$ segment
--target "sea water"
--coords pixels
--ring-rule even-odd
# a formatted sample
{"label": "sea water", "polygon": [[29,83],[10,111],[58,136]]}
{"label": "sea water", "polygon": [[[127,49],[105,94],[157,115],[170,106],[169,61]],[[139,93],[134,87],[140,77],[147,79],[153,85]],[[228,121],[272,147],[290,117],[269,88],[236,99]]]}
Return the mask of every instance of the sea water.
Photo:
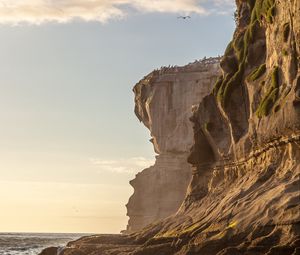
{"label": "sea water", "polygon": [[62,247],[66,245],[70,241],[75,240],[84,235],[85,234],[56,234],[34,233],[0,233],[0,255],[36,255],[40,253],[44,249],[51,246],[58,247]]}

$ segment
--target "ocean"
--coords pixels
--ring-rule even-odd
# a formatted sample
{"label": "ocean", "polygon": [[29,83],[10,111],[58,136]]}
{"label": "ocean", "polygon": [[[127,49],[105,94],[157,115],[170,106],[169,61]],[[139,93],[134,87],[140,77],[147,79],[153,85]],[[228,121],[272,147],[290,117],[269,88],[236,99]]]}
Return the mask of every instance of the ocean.
{"label": "ocean", "polygon": [[36,255],[40,253],[45,248],[53,246],[58,247],[62,247],[66,245],[70,241],[75,240],[87,234],[61,234],[27,233],[0,233],[0,255]]}

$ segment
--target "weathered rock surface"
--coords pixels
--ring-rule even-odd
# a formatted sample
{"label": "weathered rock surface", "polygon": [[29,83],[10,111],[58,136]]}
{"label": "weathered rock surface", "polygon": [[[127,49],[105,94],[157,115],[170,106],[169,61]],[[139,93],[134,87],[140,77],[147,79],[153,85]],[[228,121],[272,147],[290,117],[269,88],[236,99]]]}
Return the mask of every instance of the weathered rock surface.
{"label": "weathered rock surface", "polygon": [[135,112],[140,121],[150,130],[155,151],[158,155],[154,166],[144,170],[136,176],[136,178],[129,183],[134,187],[134,192],[127,205],[127,214],[130,218],[128,223],[127,232],[131,232],[139,230],[151,223],[165,218],[175,213],[179,208],[185,197],[188,185],[190,183],[192,170],[190,165],[187,161],[189,151],[193,144],[193,131],[192,124],[189,120],[192,112],[192,106],[199,103],[202,99],[210,93],[217,78],[220,75],[219,58],[212,58],[195,62],[183,67],[166,67],[152,72],[138,83],[134,86],[135,100]]}
{"label": "weathered rock surface", "polygon": [[173,214],[178,210],[184,199],[188,185],[191,179],[191,168],[187,161],[187,153],[175,155],[169,154],[164,154],[157,156],[155,165],[149,168],[144,170],[136,176],[136,178],[129,183],[134,187],[134,192],[127,205],[127,215],[130,217],[127,228],[127,233],[133,232],[141,229],[151,223],[169,216]]}
{"label": "weathered rock surface", "polygon": [[184,202],[176,214],[130,235],[112,237],[109,241],[102,236],[86,238],[73,243],[61,254],[117,254],[166,255],[170,254],[233,255],[300,255],[300,97],[300,73],[299,69],[300,43],[300,0],[237,0],[237,28],[221,62],[223,72],[211,94],[205,97],[195,110],[192,119],[194,131],[194,144],[188,160],[193,166],[192,180],[189,186]]}
{"label": "weathered rock surface", "polygon": [[50,247],[48,248],[43,250],[40,254],[41,255],[48,255],[57,254],[58,252],[58,248],[56,247]]}

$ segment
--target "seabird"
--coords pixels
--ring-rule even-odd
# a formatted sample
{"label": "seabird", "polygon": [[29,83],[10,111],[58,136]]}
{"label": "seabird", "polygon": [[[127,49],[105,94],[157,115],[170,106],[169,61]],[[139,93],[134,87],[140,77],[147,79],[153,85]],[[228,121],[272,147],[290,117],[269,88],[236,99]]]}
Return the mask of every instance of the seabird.
{"label": "seabird", "polygon": [[180,19],[178,18],[185,19],[192,18],[189,16],[180,16],[176,18]]}

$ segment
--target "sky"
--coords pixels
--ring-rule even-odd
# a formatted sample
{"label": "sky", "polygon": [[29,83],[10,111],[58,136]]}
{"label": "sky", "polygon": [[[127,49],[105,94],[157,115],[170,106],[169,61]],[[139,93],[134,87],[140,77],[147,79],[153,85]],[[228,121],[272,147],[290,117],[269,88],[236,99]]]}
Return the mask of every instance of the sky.
{"label": "sky", "polygon": [[[203,57],[222,55],[232,35],[234,24],[234,0],[59,0],[1,0],[0,5],[0,148],[0,232],[42,232],[117,233],[126,227],[127,221],[125,205],[133,191],[128,182],[141,170],[154,163],[154,155],[149,132],[134,116],[134,97],[132,90],[134,84],[154,69],[167,65],[183,65]],[[177,19],[181,15],[190,15],[192,19]]]}

